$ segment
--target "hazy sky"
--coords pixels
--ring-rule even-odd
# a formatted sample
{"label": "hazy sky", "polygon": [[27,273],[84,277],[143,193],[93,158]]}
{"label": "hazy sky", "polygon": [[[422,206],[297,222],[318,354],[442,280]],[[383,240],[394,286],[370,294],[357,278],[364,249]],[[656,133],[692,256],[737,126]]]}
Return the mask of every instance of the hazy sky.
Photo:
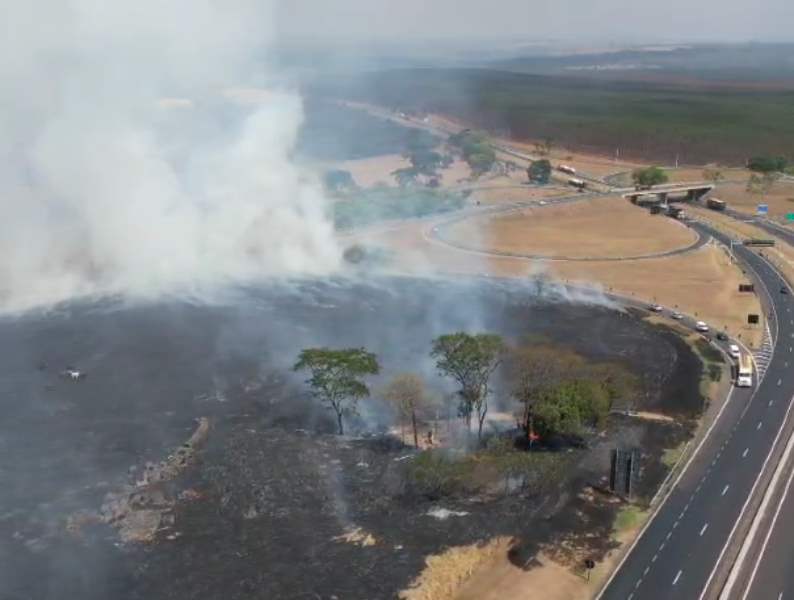
{"label": "hazy sky", "polygon": [[419,38],[479,36],[486,37],[521,37],[573,41],[581,39],[611,41],[705,40],[768,41],[794,40],[794,0],[758,0],[752,3],[733,0],[393,0],[279,0],[277,27],[283,35],[304,37],[361,38]]}

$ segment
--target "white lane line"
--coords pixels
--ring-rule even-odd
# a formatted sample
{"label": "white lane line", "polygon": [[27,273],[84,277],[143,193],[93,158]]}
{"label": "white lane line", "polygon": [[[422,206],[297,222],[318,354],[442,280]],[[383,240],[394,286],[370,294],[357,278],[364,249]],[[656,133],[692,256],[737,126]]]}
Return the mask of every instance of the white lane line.
{"label": "white lane line", "polygon": [[643,577],[646,576],[647,576],[648,573],[650,568],[649,566],[646,566],[645,570],[644,568]]}
{"label": "white lane line", "polygon": [[724,488],[721,494],[721,496],[724,496],[727,492],[730,486],[728,483]]}
{"label": "white lane line", "polygon": [[668,540],[669,540],[672,534],[672,532],[668,532],[668,533],[665,539]]}
{"label": "white lane line", "polygon": [[653,555],[651,562],[654,563],[655,563],[658,557],[658,553]]}
{"label": "white lane line", "polygon": [[749,447],[747,448],[746,448],[742,454],[742,458],[745,458],[747,455],[749,451]]}
{"label": "white lane line", "polygon": [[673,586],[675,586],[682,574],[682,570],[679,570],[674,579],[672,583]]}
{"label": "white lane line", "polygon": [[[771,400],[768,402],[768,406],[771,407],[773,404],[774,403],[773,400]],[[759,424],[760,426],[760,423]]]}
{"label": "white lane line", "polygon": [[782,382],[782,379],[779,379],[777,383],[778,386],[780,386]]}
{"label": "white lane line", "polygon": [[[794,436],[789,439],[780,462],[776,469],[749,533],[738,558],[743,561],[748,543],[752,543],[761,518],[765,515],[769,501],[773,495],[778,483],[778,479],[786,468],[791,452],[794,447]],[[764,539],[759,551],[743,596],[742,600],[746,599],[750,593],[761,562],[766,552],[770,539],[775,528],[782,509],[787,500],[794,477],[794,469],[788,478]],[[735,576],[732,572],[727,583],[726,592],[730,593],[735,582]]]}
{"label": "white lane line", "polygon": [[[732,590],[735,584],[750,547],[754,540],[762,518],[766,513],[768,503],[771,499],[772,491],[776,488],[777,480],[780,476],[794,446],[794,436],[792,436],[786,445],[783,455],[774,471],[774,474],[762,502],[753,520],[750,530],[745,537],[744,543],[720,595],[720,600],[731,598]],[[770,451],[766,458],[745,502],[722,550],[708,579],[699,600],[703,600],[705,594],[729,545],[739,523],[743,517],[749,503],[771,458],[772,451]],[[789,402],[780,427],[772,443],[772,450],[776,446],[783,432],[784,426],[789,417],[794,402]],[[752,575],[745,592],[745,598],[752,584]],[[759,563],[763,555],[763,550],[757,555]],[[771,527],[766,535],[771,535]],[[757,562],[755,568],[759,568]]]}
{"label": "white lane line", "polygon": [[627,600],[632,600],[634,596],[634,595],[633,591],[628,597]]}
{"label": "white lane line", "polygon": [[762,421],[759,421],[756,428],[758,430],[760,430],[762,426]]}
{"label": "white lane line", "polygon": [[702,537],[708,527],[708,523],[705,523],[700,531],[699,535]]}

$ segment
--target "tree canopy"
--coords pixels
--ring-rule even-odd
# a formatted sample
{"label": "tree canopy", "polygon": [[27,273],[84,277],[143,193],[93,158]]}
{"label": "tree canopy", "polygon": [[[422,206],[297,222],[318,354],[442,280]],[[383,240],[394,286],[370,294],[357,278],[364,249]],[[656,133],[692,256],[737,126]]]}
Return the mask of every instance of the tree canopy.
{"label": "tree canopy", "polygon": [[343,170],[330,170],[325,173],[323,177],[323,183],[326,190],[333,193],[355,189],[357,187],[352,175],[349,171]]}
{"label": "tree canopy", "polygon": [[469,165],[472,170],[474,176],[479,176],[491,170],[496,160],[496,154],[484,134],[465,129],[464,131],[451,135],[447,141],[451,145],[460,148],[462,154],[464,159]]}
{"label": "tree canopy", "polygon": [[337,349],[321,348],[309,348],[301,351],[293,368],[295,371],[308,370],[312,376],[306,381],[312,389],[312,395],[333,409],[337,418],[338,434],[343,435],[343,415],[351,413],[355,414],[357,401],[369,395],[369,387],[361,380],[364,376],[377,374],[380,368],[376,356],[362,348]]}
{"label": "tree canopy", "polygon": [[500,336],[493,334],[470,334],[463,332],[452,333],[435,338],[432,345],[431,356],[436,359],[436,366],[441,373],[455,380],[459,386],[458,395],[460,400],[459,413],[470,427],[472,412],[476,411],[478,419],[478,439],[481,439],[483,425],[488,409],[489,379],[501,362],[504,349],[504,342]]}
{"label": "tree canopy", "polygon": [[633,171],[632,175],[632,179],[636,185],[646,187],[648,187],[665,183],[669,180],[667,173],[659,167],[655,166],[644,168],[640,168]]}
{"label": "tree canopy", "polygon": [[552,169],[551,162],[547,159],[540,159],[542,160],[533,161],[527,169],[528,178],[532,182],[543,184],[549,183]]}
{"label": "tree canopy", "polygon": [[747,163],[747,166],[750,170],[762,173],[767,173],[782,172],[786,169],[788,162],[786,158],[782,156],[756,156],[749,159]]}

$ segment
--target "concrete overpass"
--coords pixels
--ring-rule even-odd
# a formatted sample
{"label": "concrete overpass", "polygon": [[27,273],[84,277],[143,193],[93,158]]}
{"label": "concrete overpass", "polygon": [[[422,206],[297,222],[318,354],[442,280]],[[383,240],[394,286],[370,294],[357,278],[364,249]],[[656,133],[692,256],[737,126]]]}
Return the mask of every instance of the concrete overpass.
{"label": "concrete overpass", "polygon": [[[676,201],[668,198],[671,196],[686,196],[680,201],[692,201],[700,199],[714,189],[716,185],[703,183],[704,184],[687,184],[683,185],[677,184],[655,186],[650,189],[640,190],[632,189],[631,191],[622,193],[623,197],[630,200],[633,204],[665,204],[669,201]],[[655,196],[656,197],[643,203],[639,198]]]}

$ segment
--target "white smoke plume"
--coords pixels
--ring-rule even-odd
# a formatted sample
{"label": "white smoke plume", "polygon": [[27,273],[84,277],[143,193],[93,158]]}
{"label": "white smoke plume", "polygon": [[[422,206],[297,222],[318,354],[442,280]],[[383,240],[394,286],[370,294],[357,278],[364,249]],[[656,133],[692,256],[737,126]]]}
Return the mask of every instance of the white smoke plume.
{"label": "white smoke plume", "polygon": [[[0,308],[17,310],[90,294],[111,293],[148,296],[163,293],[195,293],[228,282],[248,282],[266,276],[327,273],[338,265],[339,255],[320,185],[291,162],[290,155],[303,117],[300,98],[281,87],[265,71],[265,49],[272,40],[272,5],[266,0],[137,0],[131,3],[102,0],[4,0],[0,40],[0,278]],[[233,88],[254,88],[262,91],[242,95],[249,105],[232,110]]]}

